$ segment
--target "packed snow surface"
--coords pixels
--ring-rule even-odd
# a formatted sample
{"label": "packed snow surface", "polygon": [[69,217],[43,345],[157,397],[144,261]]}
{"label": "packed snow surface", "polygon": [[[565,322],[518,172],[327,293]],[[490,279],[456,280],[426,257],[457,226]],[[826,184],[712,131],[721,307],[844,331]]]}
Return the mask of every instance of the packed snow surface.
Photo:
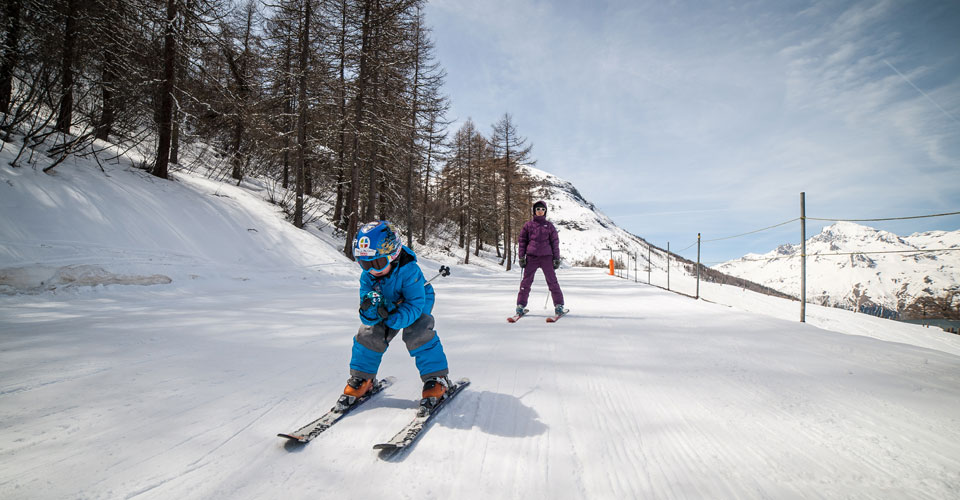
{"label": "packed snow surface", "polygon": [[[222,499],[408,498],[412,499],[721,498],[960,498],[960,336],[810,305],[806,325],[797,321],[797,303],[704,283],[700,301],[590,268],[562,268],[558,273],[571,314],[555,324],[545,324],[547,288],[539,276],[530,301],[531,315],[512,325],[504,321],[513,309],[520,274],[425,258],[420,262],[428,278],[440,264],[452,265],[452,275],[437,281],[436,321],[454,377],[468,376],[473,383],[438,416],[413,449],[396,457],[380,456],[371,446],[389,438],[414,415],[421,386],[414,364],[399,341],[387,351],[380,375],[396,375],[399,382],[306,446],[292,446],[275,434],[294,430],[332,407],[346,380],[352,337],[358,327],[356,284],[359,269],[336,251],[341,242],[324,231],[297,231],[249,184],[237,187],[181,172],[166,182],[120,165],[106,165],[106,172],[82,162],[59,166],[51,177],[29,167],[14,169],[0,156],[0,268],[12,275],[0,300],[0,496],[5,499]],[[61,279],[70,266],[86,266],[88,282]],[[695,284],[677,271],[672,286],[690,294]],[[422,255],[445,255],[425,247]]]}

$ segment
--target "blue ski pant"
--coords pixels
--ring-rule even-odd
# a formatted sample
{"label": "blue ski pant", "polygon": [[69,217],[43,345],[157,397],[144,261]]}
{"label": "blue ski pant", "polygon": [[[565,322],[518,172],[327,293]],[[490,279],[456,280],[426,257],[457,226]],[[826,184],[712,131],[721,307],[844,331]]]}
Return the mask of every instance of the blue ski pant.
{"label": "blue ski pant", "polygon": [[[418,320],[402,330],[402,339],[410,354],[414,358],[422,380],[437,376],[446,376],[449,372],[446,358],[439,337],[434,329],[435,321],[430,314],[422,314]],[[400,331],[386,326],[381,322],[374,325],[365,325],[360,328],[354,339],[350,364],[350,375],[368,379],[376,377],[383,355],[391,342]]]}

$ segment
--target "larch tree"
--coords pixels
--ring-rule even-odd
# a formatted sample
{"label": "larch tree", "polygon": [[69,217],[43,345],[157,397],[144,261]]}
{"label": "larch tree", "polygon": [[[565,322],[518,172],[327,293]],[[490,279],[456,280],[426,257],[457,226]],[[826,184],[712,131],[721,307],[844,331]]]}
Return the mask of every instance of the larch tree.
{"label": "larch tree", "polygon": [[501,119],[493,126],[493,132],[491,139],[495,159],[503,173],[504,183],[503,187],[504,203],[503,222],[504,238],[504,254],[501,264],[506,264],[506,270],[511,270],[513,237],[512,226],[513,212],[512,207],[514,196],[513,187],[518,165],[523,164],[531,165],[535,163],[530,156],[532,145],[527,145],[527,140],[519,135],[510,113],[505,113]]}

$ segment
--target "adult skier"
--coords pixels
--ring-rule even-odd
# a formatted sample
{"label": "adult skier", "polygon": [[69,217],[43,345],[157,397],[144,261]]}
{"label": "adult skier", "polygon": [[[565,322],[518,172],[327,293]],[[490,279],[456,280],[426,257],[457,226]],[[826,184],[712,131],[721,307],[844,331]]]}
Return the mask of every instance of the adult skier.
{"label": "adult skier", "polygon": [[532,210],[533,218],[524,224],[518,236],[518,248],[519,264],[523,271],[523,275],[517,299],[516,315],[522,316],[525,312],[533,280],[538,269],[542,269],[555,306],[555,313],[558,317],[564,313],[564,298],[555,271],[561,265],[558,232],[553,224],[546,220],[547,206],[544,201],[538,201],[533,204]]}
{"label": "adult skier", "polygon": [[350,364],[350,377],[340,399],[340,404],[349,405],[372,389],[382,357],[392,339],[402,330],[402,339],[415,362],[424,383],[422,395],[426,404],[434,404],[442,398],[451,384],[448,378],[448,364],[439,337],[434,329],[434,318],[431,314],[435,296],[432,285],[426,284],[414,252],[402,244],[399,233],[388,220],[366,223],[359,231],[353,243],[354,256],[362,269],[359,292],[360,301],[359,316],[363,324],[354,339]]}

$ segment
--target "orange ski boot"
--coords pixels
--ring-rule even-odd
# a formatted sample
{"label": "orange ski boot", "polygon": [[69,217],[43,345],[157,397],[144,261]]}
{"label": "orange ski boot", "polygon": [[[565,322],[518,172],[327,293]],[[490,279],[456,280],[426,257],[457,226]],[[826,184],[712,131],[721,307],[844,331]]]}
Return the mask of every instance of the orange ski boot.
{"label": "orange ski boot", "polygon": [[431,377],[425,381],[422,393],[421,405],[430,408],[434,407],[441,400],[445,397],[447,391],[453,383],[445,376],[441,377]]}
{"label": "orange ski boot", "polygon": [[338,400],[335,409],[342,411],[351,406],[361,397],[369,393],[373,389],[374,379],[365,379],[355,376],[351,376],[348,380],[342,395]]}

